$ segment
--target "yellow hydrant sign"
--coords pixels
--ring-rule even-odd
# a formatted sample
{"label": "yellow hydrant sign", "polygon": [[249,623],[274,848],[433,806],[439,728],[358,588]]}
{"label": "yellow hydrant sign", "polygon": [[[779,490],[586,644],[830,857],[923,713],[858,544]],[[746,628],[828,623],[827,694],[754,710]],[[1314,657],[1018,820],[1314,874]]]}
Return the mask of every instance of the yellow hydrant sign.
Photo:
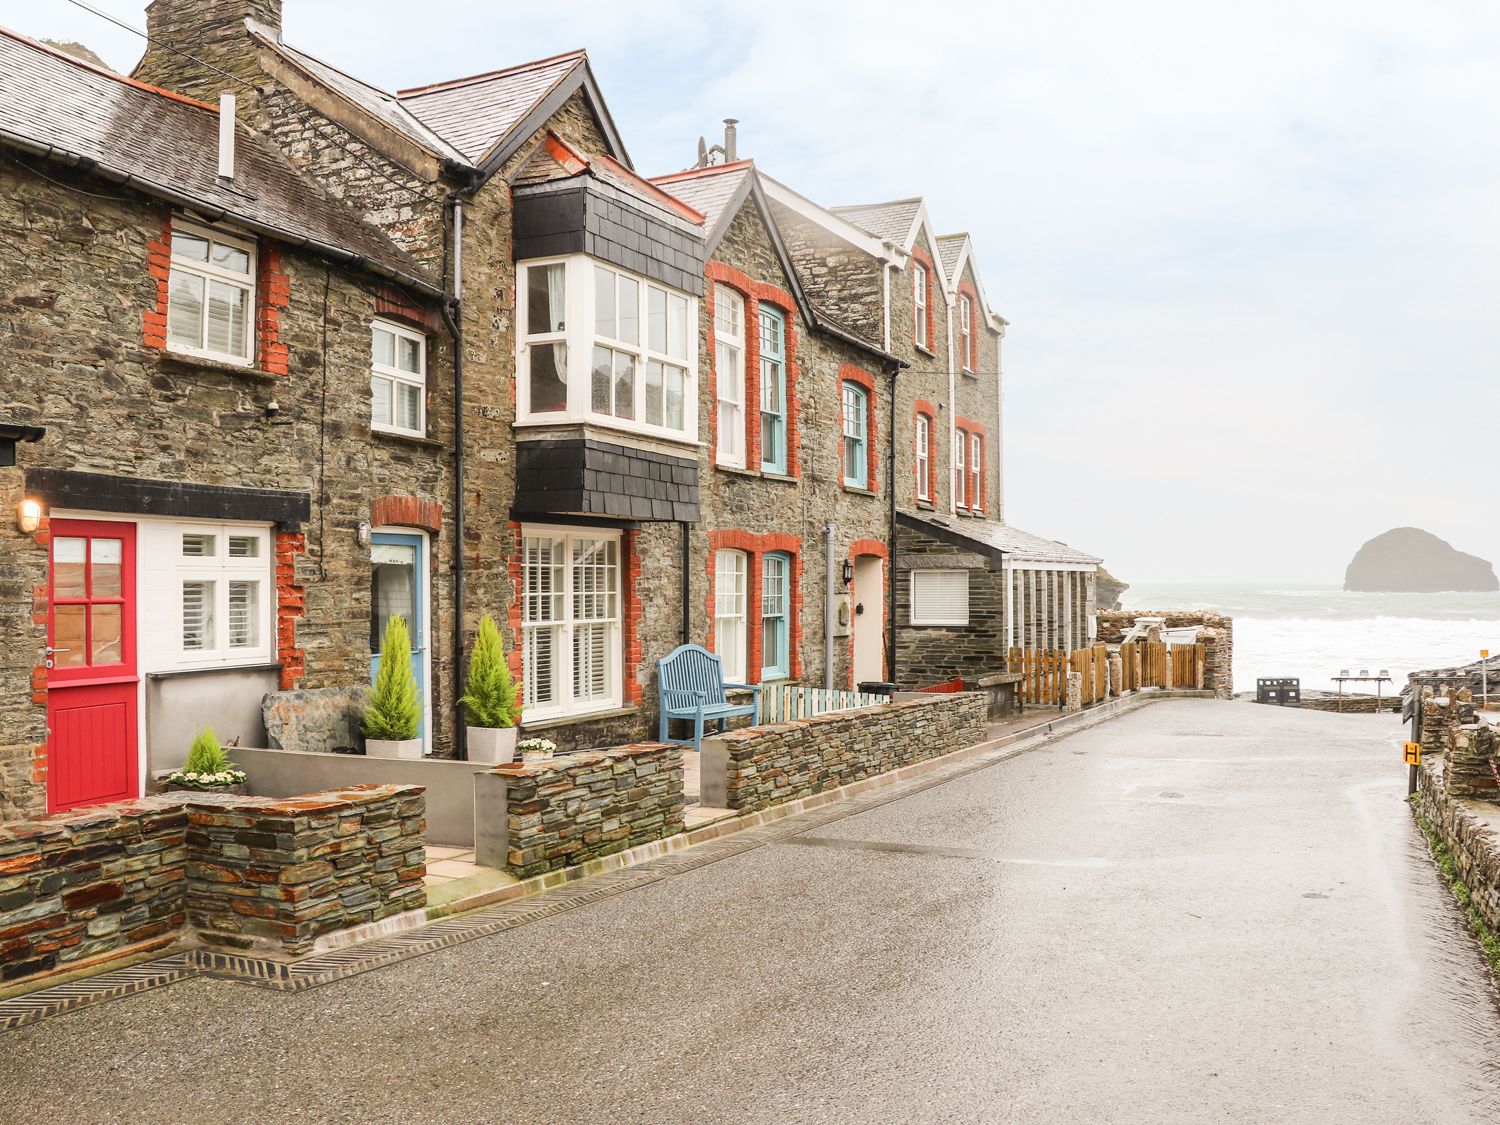
{"label": "yellow hydrant sign", "polygon": [[1420,764],[1421,756],[1421,746],[1419,742],[1404,742],[1403,751],[1403,760],[1405,764],[1415,766]]}

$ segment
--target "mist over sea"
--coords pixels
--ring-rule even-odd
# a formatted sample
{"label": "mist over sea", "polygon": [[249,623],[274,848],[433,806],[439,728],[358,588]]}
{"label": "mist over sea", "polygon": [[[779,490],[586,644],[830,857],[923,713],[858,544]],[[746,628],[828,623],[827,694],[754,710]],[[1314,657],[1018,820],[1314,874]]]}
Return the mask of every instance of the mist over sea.
{"label": "mist over sea", "polygon": [[1270,584],[1224,584],[1139,582],[1126,591],[1121,602],[1129,610],[1178,609],[1212,609],[1234,617],[1234,690],[1254,692],[1256,677],[1287,676],[1300,678],[1304,689],[1337,690],[1331,678],[1345,668],[1352,671],[1388,669],[1398,691],[1410,672],[1477,661],[1481,648],[1500,655],[1500,593],[1467,594],[1459,593],[1413,594],[1345,592],[1337,586]]}

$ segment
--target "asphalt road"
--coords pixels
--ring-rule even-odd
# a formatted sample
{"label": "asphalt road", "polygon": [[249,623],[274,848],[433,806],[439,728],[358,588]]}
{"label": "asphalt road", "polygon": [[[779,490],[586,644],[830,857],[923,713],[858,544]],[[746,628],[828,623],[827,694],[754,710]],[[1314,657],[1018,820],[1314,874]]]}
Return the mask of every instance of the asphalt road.
{"label": "asphalt road", "polygon": [[537,923],[295,996],[200,979],[0,1035],[0,1120],[686,1122],[880,1121],[1169,1122],[1494,1122],[1500,1119],[1500,1010],[1477,952],[1408,819],[1395,720],[1187,700],[1157,705],[896,802]]}

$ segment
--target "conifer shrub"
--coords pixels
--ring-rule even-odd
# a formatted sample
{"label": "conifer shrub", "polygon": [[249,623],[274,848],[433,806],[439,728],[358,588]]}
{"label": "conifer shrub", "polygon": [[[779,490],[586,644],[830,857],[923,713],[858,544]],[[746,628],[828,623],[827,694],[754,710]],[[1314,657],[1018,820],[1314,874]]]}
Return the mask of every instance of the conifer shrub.
{"label": "conifer shrub", "polygon": [[516,689],[505,656],[501,635],[492,616],[486,612],[480,621],[474,647],[470,656],[465,695],[460,699],[465,707],[469,724],[474,727],[502,729],[516,726]]}
{"label": "conifer shrub", "polygon": [[420,696],[411,667],[411,648],[409,632],[403,616],[393,615],[387,623],[374,682],[363,718],[363,732],[366,738],[387,741],[403,741],[417,737],[421,716]]}

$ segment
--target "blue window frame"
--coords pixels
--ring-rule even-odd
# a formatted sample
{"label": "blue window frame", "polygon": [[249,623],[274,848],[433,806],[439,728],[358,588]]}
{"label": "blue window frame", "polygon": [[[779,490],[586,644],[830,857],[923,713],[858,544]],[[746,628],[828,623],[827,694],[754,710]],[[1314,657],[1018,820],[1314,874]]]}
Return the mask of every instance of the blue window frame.
{"label": "blue window frame", "polygon": [[761,677],[762,681],[786,678],[790,675],[790,592],[791,556],[780,551],[764,554],[762,561],[761,592],[762,661]]}
{"label": "blue window frame", "polygon": [[844,484],[848,486],[862,488],[869,488],[867,429],[868,398],[864,388],[853,382],[844,382],[842,390]]}
{"label": "blue window frame", "polygon": [[787,468],[786,370],[785,323],[783,314],[771,305],[761,304],[759,310],[760,351],[761,471],[785,475]]}

